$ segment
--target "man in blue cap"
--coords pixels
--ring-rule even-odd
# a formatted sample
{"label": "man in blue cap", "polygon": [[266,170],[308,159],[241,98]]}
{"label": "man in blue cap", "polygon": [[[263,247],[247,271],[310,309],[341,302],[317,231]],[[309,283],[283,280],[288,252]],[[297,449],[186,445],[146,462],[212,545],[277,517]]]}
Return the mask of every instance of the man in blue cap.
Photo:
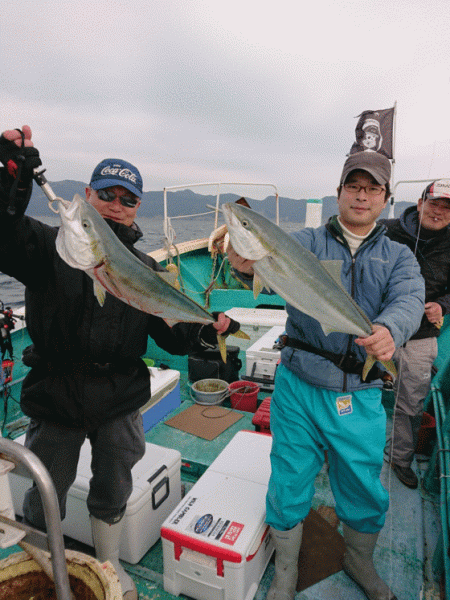
{"label": "man in blue cap", "polygon": [[[126,504],[132,491],[131,469],[145,454],[145,443],[142,418],[139,410],[151,397],[149,370],[140,357],[146,353],[149,334],[163,350],[173,354],[184,355],[214,345],[217,333],[225,334],[238,325],[221,312],[216,323],[209,325],[179,323],[170,328],[161,318],[144,313],[107,294],[104,305],[100,306],[93,292],[93,282],[83,271],[70,267],[58,255],[55,245],[57,229],[24,215],[31,196],[34,169],[41,164],[38,151],[33,147],[30,128],[25,126],[20,130],[7,130],[0,138],[0,160],[4,166],[0,171],[0,270],[24,283],[28,332],[33,343],[24,353],[23,362],[32,368],[22,383],[21,409],[31,419],[24,444],[41,459],[52,477],[60,505],[61,517],[65,516],[67,494],[76,477],[80,449],[86,438],[90,440],[92,451],[92,473],[87,500],[96,555],[100,561],[110,560],[118,573],[124,600],[137,600],[136,585],[119,563],[119,547]],[[152,269],[163,270],[152,258],[133,247],[142,234],[134,220],[142,198],[142,179],[138,169],[123,159],[104,159],[94,170],[85,196],[127,248]],[[24,515],[27,522],[38,528],[46,528],[45,518],[39,491],[35,486],[25,493]]]}

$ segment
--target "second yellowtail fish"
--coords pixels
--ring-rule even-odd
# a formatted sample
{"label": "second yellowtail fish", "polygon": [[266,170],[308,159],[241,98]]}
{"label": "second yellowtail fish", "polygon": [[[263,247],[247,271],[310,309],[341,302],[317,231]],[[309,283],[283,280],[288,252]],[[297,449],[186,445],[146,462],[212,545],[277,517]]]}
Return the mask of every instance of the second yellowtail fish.
{"label": "second yellowtail fish", "polygon": [[[372,334],[372,325],[370,320],[342,286],[341,281],[341,261],[321,261],[312,253],[279,227],[258,213],[244,206],[228,203],[222,206],[232,245],[235,251],[244,258],[256,261],[253,266],[255,274],[254,281],[254,293],[256,297],[263,287],[273,290],[294,307],[319,321],[325,334],[332,332],[350,333],[364,338]],[[375,361],[374,356],[368,355],[362,374],[363,381]],[[396,375],[396,368],[392,361],[382,362],[388,371]]]}

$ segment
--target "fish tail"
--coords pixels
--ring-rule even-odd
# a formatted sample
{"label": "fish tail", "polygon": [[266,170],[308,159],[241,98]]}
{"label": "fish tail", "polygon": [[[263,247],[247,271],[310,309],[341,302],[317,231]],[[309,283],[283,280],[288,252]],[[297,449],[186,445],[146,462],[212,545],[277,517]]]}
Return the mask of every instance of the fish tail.
{"label": "fish tail", "polygon": [[241,330],[238,330],[237,332],[230,334],[238,338],[249,340],[250,338],[250,336]]}
{"label": "fish tail", "polygon": [[[368,355],[364,365],[361,377],[364,382],[368,374],[372,367],[376,361],[375,357],[372,355]],[[379,361],[385,368],[388,372],[392,374],[394,378],[397,377],[397,370],[393,361],[389,360],[390,361]]]}
{"label": "fish tail", "polygon": [[387,361],[384,361],[381,363],[390,374],[395,378],[396,378],[398,374],[397,371],[396,367],[393,361],[391,360]]}
{"label": "fish tail", "polygon": [[227,351],[225,339],[222,335],[218,334],[217,333],[218,344],[221,357],[224,363],[228,362],[227,361]]}
{"label": "fish tail", "polygon": [[363,368],[361,377],[363,381],[365,381],[368,374],[375,362],[375,357],[372,355],[368,355],[364,365]]}

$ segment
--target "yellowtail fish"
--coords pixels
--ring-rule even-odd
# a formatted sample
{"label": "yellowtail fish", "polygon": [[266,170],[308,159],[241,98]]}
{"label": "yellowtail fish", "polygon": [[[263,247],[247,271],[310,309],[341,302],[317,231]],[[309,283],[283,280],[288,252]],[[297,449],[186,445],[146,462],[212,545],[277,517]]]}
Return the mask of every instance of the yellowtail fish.
{"label": "yellowtail fish", "polygon": [[[85,271],[94,281],[94,292],[100,304],[104,304],[106,292],[139,310],[160,317],[170,326],[178,322],[191,322],[207,324],[214,323],[216,319],[199,304],[174,287],[174,277],[172,273],[155,271],[146,265],[124,246],[95,208],[76,193],[72,202],[60,201],[58,208],[62,224],[58,232],[56,243],[57,252],[69,266]],[[222,358],[226,362],[226,352],[225,339],[218,334],[218,343]],[[245,333],[238,331],[234,336],[248,338]]]}
{"label": "yellowtail fish", "polygon": [[[236,253],[246,259],[256,261],[253,266],[255,273],[253,287],[255,298],[264,287],[274,291],[295,308],[319,321],[325,334],[340,332],[366,337],[372,334],[372,324],[361,308],[356,303],[342,286],[341,281],[342,261],[322,261],[274,223],[247,207],[233,203],[225,203],[222,208],[232,246]],[[374,356],[368,355],[362,375],[364,381],[375,360]],[[383,364],[387,370],[396,375],[396,369],[393,361],[388,361]]]}

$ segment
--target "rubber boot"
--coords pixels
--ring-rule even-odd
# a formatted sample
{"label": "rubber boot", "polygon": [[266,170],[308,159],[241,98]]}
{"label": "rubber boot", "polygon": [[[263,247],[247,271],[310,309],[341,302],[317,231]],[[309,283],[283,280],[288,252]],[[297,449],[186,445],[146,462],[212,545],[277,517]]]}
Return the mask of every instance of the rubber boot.
{"label": "rubber boot", "polygon": [[358,532],[343,524],[343,535],[346,547],[343,564],[344,572],[360,586],[369,600],[397,600],[396,597],[386,584],[379,576],[376,571],[373,562],[373,554],[379,533],[375,533],[371,534]]}
{"label": "rubber boot", "polygon": [[103,521],[91,516],[91,526],[96,558],[101,562],[110,561],[115,569],[121,585],[124,600],[138,600],[137,590],[134,582],[121,565],[119,561],[119,549],[120,541],[123,525],[123,520],[111,525]]}
{"label": "rubber boot", "polygon": [[294,600],[298,577],[298,558],[301,544],[303,528],[303,522],[301,522],[292,529],[287,531],[280,531],[271,527],[270,530],[275,546],[275,575],[266,598],[268,600]]}

